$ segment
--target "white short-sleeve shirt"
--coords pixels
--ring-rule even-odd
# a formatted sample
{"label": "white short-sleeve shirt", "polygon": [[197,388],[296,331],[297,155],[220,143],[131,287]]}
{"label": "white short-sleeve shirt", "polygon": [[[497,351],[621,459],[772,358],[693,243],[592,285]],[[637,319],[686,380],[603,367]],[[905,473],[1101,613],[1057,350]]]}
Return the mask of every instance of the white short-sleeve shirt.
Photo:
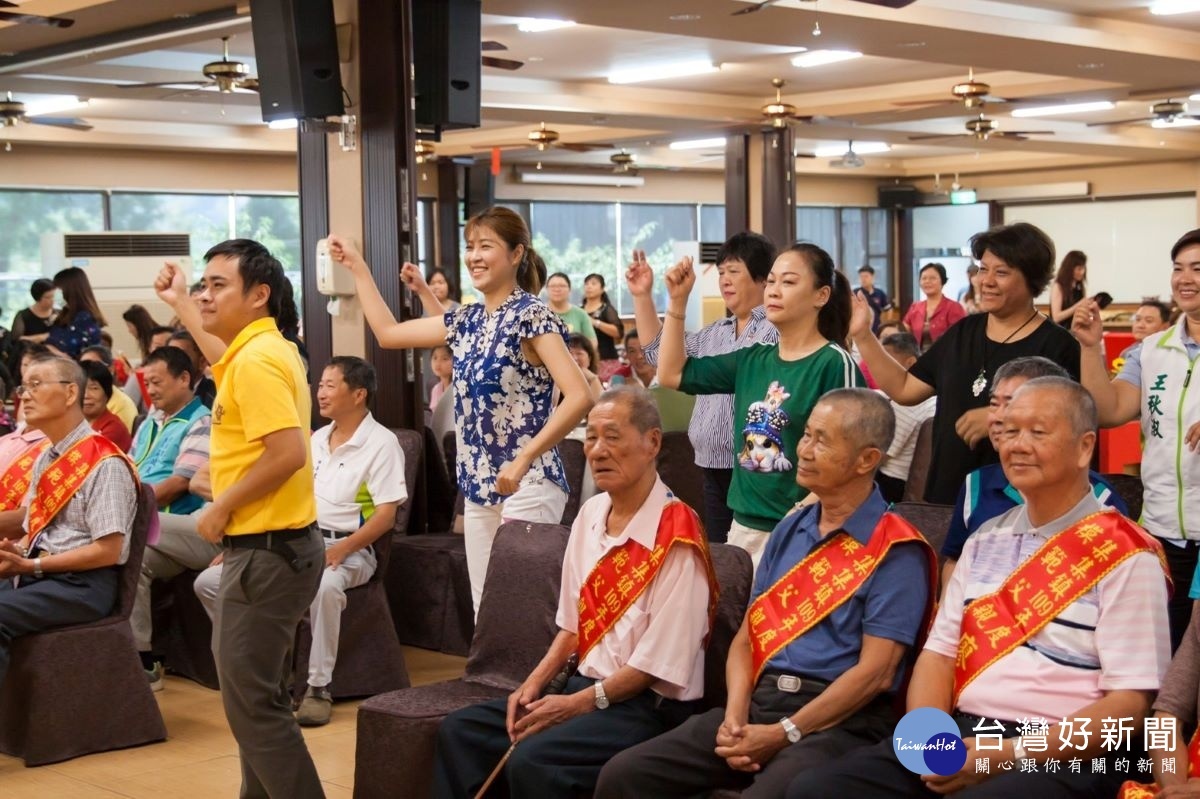
{"label": "white short-sleeve shirt", "polygon": [[330,424],[314,432],[311,441],[318,526],[325,530],[348,533],[357,531],[380,504],[405,502],[408,496],[404,472],[405,461],[403,451],[395,434],[377,422],[369,412],[351,438],[331,454],[328,442],[335,425]]}

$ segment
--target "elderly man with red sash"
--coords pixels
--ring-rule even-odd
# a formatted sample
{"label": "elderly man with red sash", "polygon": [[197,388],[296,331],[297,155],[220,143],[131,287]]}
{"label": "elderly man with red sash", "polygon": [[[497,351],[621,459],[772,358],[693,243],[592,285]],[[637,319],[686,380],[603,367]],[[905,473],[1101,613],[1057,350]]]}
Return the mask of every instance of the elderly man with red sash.
{"label": "elderly man with red sash", "polygon": [[950,794],[965,799],[1078,799],[1114,796],[1141,756],[1142,724],[1171,657],[1167,606],[1168,586],[1160,543],[1119,513],[1103,507],[1090,489],[1088,467],[1096,437],[1097,411],[1089,393],[1068,378],[1044,377],[1030,380],[1015,393],[1004,415],[999,454],[1006,476],[1026,502],[991,521],[969,538],[946,590],[925,648],[916,664],[908,694],[908,709],[934,708],[954,715],[967,757],[956,773],[918,775],[901,765],[890,740],[799,776],[789,788],[787,799],[831,797],[921,797]]}
{"label": "elderly man with red sash", "polygon": [[14,539],[23,537],[25,533],[23,526],[25,515],[24,503],[27,498],[34,464],[39,456],[51,444],[41,430],[24,425],[19,429],[0,437],[0,539]]}
{"label": "elderly man with red sash", "polygon": [[37,457],[32,472],[23,540],[0,539],[0,684],[5,678],[13,638],[56,627],[96,621],[110,613],[117,598],[119,567],[129,554],[129,538],[137,508],[136,470],[122,452],[105,438],[95,434],[83,415],[82,401],[87,379],[76,362],[55,356],[38,359],[25,371],[20,392],[27,424],[43,431],[51,445]]}
{"label": "elderly man with red sash", "polygon": [[795,774],[890,736],[896,721],[894,695],[903,683],[905,655],[929,625],[936,572],[935,554],[917,530],[889,511],[873,479],[894,435],[895,418],[887,399],[867,389],[840,389],[825,393],[809,415],[797,451],[797,482],[817,496],[819,501],[785,517],[773,531],[756,574],[751,606],[730,650],[727,663],[728,706],[694,717],[671,732],[619,754],[602,770],[595,799],[701,796],[714,788],[741,789],[743,797],[781,797]]}
{"label": "elderly man with red sash", "polygon": [[[571,797],[590,793],[603,763],[623,749],[674,727],[694,712],[703,693],[704,649],[718,595],[705,537],[694,511],[673,497],[656,473],[655,462],[661,445],[661,422],[653,398],[641,387],[621,386],[602,394],[587,418],[585,453],[600,493],[583,505],[573,526],[564,559],[557,622],[560,630],[542,661],[509,698],[467,708],[447,716],[438,733],[434,797],[474,797],[508,753],[497,780],[511,797]],[[574,654],[578,655],[578,672],[567,680],[561,694],[546,691]]]}

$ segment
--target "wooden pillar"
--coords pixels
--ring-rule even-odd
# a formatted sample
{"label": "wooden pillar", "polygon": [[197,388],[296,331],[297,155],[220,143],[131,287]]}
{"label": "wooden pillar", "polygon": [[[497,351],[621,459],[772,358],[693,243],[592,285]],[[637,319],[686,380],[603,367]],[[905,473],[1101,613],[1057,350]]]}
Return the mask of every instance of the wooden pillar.
{"label": "wooden pillar", "polygon": [[[302,313],[304,342],[309,355],[310,371],[317,377],[332,357],[332,324],[326,306],[328,298],[318,292],[316,286],[316,242],[329,235],[329,193],[327,134],[317,131],[298,133],[299,196],[302,280]],[[313,397],[313,425],[320,424],[315,397],[317,378],[309,382]]]}
{"label": "wooden pillar", "polygon": [[437,200],[435,204],[435,216],[437,233],[436,264],[452,273],[459,280],[460,255],[459,202],[458,175],[460,167],[453,159],[443,158],[436,162],[437,192]]}
{"label": "wooden pillar", "polygon": [[750,230],[750,184],[749,180],[750,134],[744,131],[729,134],[726,140],[725,159],[725,238],[727,239],[738,233]]}
{"label": "wooden pillar", "polygon": [[770,128],[762,133],[762,232],[781,250],[791,245],[795,239],[795,191],[794,178],[795,172],[794,135],[789,125],[782,128]]}
{"label": "wooden pillar", "polygon": [[[412,0],[359,0],[360,66],[360,145],[362,162],[364,254],[385,301],[400,321],[415,316],[413,297],[400,281],[399,268],[406,261],[415,260],[416,208],[412,67]],[[378,373],[379,390],[375,416],[386,426],[424,429],[424,414],[419,361],[411,350],[384,350],[373,335],[367,334],[366,354]]]}

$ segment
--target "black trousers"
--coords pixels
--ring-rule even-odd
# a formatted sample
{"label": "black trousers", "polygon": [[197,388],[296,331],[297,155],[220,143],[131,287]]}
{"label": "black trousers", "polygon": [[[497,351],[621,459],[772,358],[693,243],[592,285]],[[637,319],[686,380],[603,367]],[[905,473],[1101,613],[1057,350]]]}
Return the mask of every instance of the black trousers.
{"label": "black trousers", "polygon": [[[894,799],[905,797],[932,799],[938,795],[926,788],[920,776],[907,770],[896,758],[892,740],[886,739],[876,745],[860,749],[837,760],[799,774],[786,789],[786,799],[826,799],[831,796],[858,799]],[[1131,773],[1116,773],[1112,756],[1104,758],[1106,768],[1103,774],[1091,774],[1091,759],[1084,760],[1079,774],[1071,773],[1067,764],[1069,753],[1062,757],[1062,768],[1055,774],[1040,769],[1035,773],[1022,773],[1015,767],[1010,771],[997,771],[986,781],[951,794],[957,799],[1111,799],[1123,781],[1132,778]],[[960,715],[957,719],[961,738],[972,737],[978,718]],[[1018,728],[1014,722],[1004,722],[1008,734],[1015,734]],[[1128,755],[1135,764],[1139,753]]]}
{"label": "black trousers", "polygon": [[704,478],[704,520],[707,539],[713,543],[726,543],[729,529],[733,519],[733,513],[726,502],[733,474],[733,469],[726,469],[702,467]]}
{"label": "black trousers", "polygon": [[[855,749],[870,745],[891,734],[896,722],[891,696],[879,698],[836,727],[807,735],[798,743],[784,748],[756,774],[734,770],[714,752],[716,733],[724,719],[725,709],[717,708],[689,719],[677,728],[617,755],[602,769],[594,799],[642,799],[646,797],[705,797],[714,789],[738,789],[746,799],[765,799],[782,796],[796,774],[825,763]],[[763,678],[757,686],[751,700],[750,723],[772,724],[793,713],[819,695],[819,691],[780,692],[769,678]]]}
{"label": "black trousers", "polygon": [[111,614],[117,595],[120,570],[117,566],[85,571],[48,574],[40,579],[29,576],[21,576],[15,589],[11,578],[0,578],[0,685],[4,680],[9,663],[12,640],[17,637],[60,627],[97,621]]}
{"label": "black trousers", "polygon": [[[489,790],[489,796],[508,796],[514,799],[549,799],[587,795],[593,788],[601,768],[615,753],[675,727],[697,709],[699,703],[664,700],[648,690],[631,699],[577,717],[521,741],[513,751],[503,771]],[[439,728],[435,763],[433,797],[473,797],[511,745],[506,730],[507,698],[465,708],[446,717]],[[595,680],[576,675],[568,681],[564,694],[590,689]]]}
{"label": "black trousers", "polygon": [[1174,589],[1168,604],[1169,622],[1172,654],[1178,649],[1191,618],[1194,601],[1189,598],[1189,592],[1200,553],[1200,543],[1188,542],[1187,547],[1180,547],[1164,539],[1159,539],[1163,546]]}

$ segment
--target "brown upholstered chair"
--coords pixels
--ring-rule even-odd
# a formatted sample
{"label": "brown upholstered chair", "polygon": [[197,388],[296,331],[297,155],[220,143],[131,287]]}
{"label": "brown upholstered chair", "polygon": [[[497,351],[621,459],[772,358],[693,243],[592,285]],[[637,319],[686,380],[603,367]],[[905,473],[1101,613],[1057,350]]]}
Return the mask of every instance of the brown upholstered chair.
{"label": "brown upholstered chair", "polygon": [[183,676],[211,689],[218,690],[219,684],[212,649],[212,623],[206,611],[194,592],[193,585],[200,572],[186,570],[170,580],[155,582],[152,586],[152,600],[154,635],[154,650],[163,654],[165,667],[171,673]]}
{"label": "brown upholstered chair", "polygon": [[565,526],[509,522],[500,527],[494,544],[474,638],[463,678],[379,695],[367,700],[359,707],[354,796],[396,799],[429,795],[437,728],[443,716],[468,705],[503,697],[521,683],[543,655],[557,632],[555,620],[561,576],[561,566],[569,531]]}
{"label": "brown upholstered chair", "polygon": [[1102,475],[1113,487],[1125,503],[1128,509],[1128,517],[1136,522],[1140,519],[1143,505],[1143,492],[1144,488],[1141,477],[1119,473],[1112,473]]}
{"label": "brown upholstered chair", "polygon": [[919,502],[904,501],[893,505],[892,510],[919,530],[929,542],[941,561],[940,552],[947,536],[950,523],[954,510],[953,506]]}
{"label": "brown upholstered chair", "polygon": [[931,466],[933,443],[933,417],[923,421],[918,431],[913,457],[902,500],[920,502],[925,499],[925,491]]}
{"label": "brown upholstered chair", "polygon": [[[391,534],[386,534],[376,541],[377,569],[367,583],[345,592],[347,603],[342,615],[337,658],[329,688],[334,699],[361,697],[409,687],[410,680],[392,617],[384,584],[392,552]],[[405,480],[410,496],[398,509],[393,530],[403,531],[411,516],[412,495],[422,463],[423,435],[412,430],[394,429],[405,456]],[[308,613],[298,627],[294,660],[293,693],[299,698],[307,688],[308,663],[312,640]]]}
{"label": "brown upholstered chair", "polygon": [[136,651],[129,622],[151,519],[157,511],[152,489],[143,487],[131,537],[129,556],[121,571],[117,604],[112,614],[98,622],[67,627],[15,639],[9,671],[0,691],[0,752],[24,759],[27,767],[53,763],[84,755],[165,740],[167,731]]}
{"label": "brown upholstered chair", "polygon": [[707,708],[722,707],[726,702],[725,668],[730,646],[744,618],[752,588],[754,575],[752,562],[748,553],[739,547],[725,544],[710,544],[710,555],[721,591],[716,616],[711,633],[705,661],[705,688],[704,703]]}
{"label": "brown upholstered chair", "polygon": [[696,465],[694,451],[686,431],[673,431],[663,433],[663,441],[658,460],[658,472],[664,482],[679,499],[694,508],[703,520],[704,504],[704,477],[700,467]]}
{"label": "brown upholstered chair", "polygon": [[569,493],[561,520],[562,524],[569,527],[573,524],[581,505],[584,476],[587,465],[582,442],[578,440],[567,438],[558,443],[558,452],[563,464],[565,474],[569,488]]}

